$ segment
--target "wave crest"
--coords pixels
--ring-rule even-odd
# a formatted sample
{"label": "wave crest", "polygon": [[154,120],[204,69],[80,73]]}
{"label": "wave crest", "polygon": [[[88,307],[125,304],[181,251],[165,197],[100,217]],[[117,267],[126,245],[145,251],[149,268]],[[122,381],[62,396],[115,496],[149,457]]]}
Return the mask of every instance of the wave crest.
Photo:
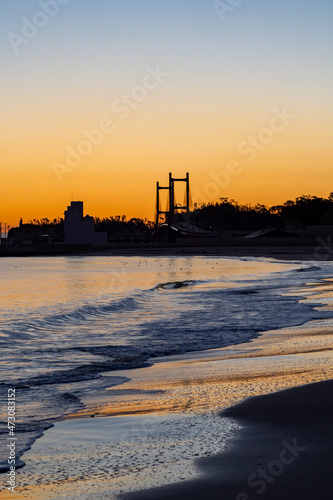
{"label": "wave crest", "polygon": [[197,282],[193,280],[188,280],[184,281],[177,281],[162,283],[157,285],[154,289],[168,289],[166,290],[173,289],[177,289],[186,287],[190,286],[194,286]]}
{"label": "wave crest", "polygon": [[321,270],[321,268],[317,266],[313,265],[315,266],[304,267],[294,270],[297,272],[309,272]]}

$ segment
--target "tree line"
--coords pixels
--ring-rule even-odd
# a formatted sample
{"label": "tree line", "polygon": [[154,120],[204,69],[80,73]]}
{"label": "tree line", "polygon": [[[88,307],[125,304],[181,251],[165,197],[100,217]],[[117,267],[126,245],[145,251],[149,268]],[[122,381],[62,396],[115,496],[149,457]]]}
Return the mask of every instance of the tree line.
{"label": "tree line", "polygon": [[195,207],[191,217],[191,221],[200,227],[213,229],[217,231],[239,229],[248,230],[269,227],[292,227],[295,229],[305,229],[310,225],[326,225],[333,224],[333,193],[331,193],[328,198],[321,198],[316,196],[306,195],[298,197],[294,200],[288,200],[282,204],[269,207],[261,204],[249,205],[244,205],[238,204],[235,200],[226,198],[220,198],[218,202],[203,204]]}
{"label": "tree line", "polygon": [[[298,197],[294,200],[288,200],[282,204],[269,207],[261,204],[249,205],[243,205],[232,199],[220,198],[217,202],[195,205],[194,210],[188,214],[179,214],[177,219],[184,220],[203,229],[218,231],[239,230],[248,231],[271,227],[291,227],[295,229],[305,229],[309,225],[333,225],[333,192],[326,199],[315,196],[305,195]],[[125,215],[102,218],[95,217],[95,230],[107,232],[109,239],[126,238],[152,238],[155,229],[154,223],[146,219],[138,218],[127,219]],[[49,235],[55,240],[63,240],[64,228],[64,218],[53,219],[43,218],[30,220],[26,223],[20,223],[20,227],[10,229],[8,237],[18,237],[29,240],[36,239]]]}

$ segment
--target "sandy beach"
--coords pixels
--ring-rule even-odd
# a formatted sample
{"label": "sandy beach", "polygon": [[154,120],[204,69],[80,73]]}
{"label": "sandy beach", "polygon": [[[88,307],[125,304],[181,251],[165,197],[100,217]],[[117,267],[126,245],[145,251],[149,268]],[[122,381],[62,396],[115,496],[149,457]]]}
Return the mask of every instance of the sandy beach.
{"label": "sandy beach", "polygon": [[333,425],[332,418],[333,402],[332,404],[333,380],[278,392],[274,394],[252,398],[223,412],[223,415],[241,422],[244,427],[238,434],[237,438],[227,451],[220,455],[198,461],[197,466],[202,470],[204,477],[199,480],[153,490],[120,496],[124,500],[164,499],[169,498],[181,499],[248,500],[258,498],[269,500],[293,500],[300,499],[308,500],[330,498],[333,491],[332,468]]}
{"label": "sandy beach", "polygon": [[333,242],[332,129],[333,1],[155,0],[0,0],[3,114],[0,223],[0,500],[327,500],[333,495]]}
{"label": "sandy beach", "polygon": [[[208,255],[203,257],[153,258],[149,263],[155,274],[148,274],[148,262],[138,257],[130,257],[111,261],[122,272],[106,275],[106,258],[75,258],[71,264],[68,284],[73,280],[72,268],[79,270],[77,283],[82,287],[84,273],[95,271],[86,281],[87,303],[59,315],[51,315],[28,325],[36,327],[30,341],[37,344],[31,355],[34,362],[40,354],[40,340],[51,343],[50,353],[60,352],[59,367],[78,358],[79,368],[97,357],[94,375],[78,380],[75,386],[68,376],[48,379],[50,358],[41,358],[41,380],[28,379],[31,389],[23,388],[17,407],[25,410],[27,420],[39,410],[39,418],[47,421],[47,412],[66,402],[52,419],[53,425],[20,456],[26,465],[16,471],[15,493],[2,489],[0,497],[33,500],[104,500],[166,498],[220,498],[246,500],[257,498],[315,498],[314,489],[304,486],[309,497],[295,491],[306,479],[312,462],[323,492],[329,492],[329,486],[318,476],[329,467],[327,452],[331,443],[322,437],[330,434],[330,384],[310,385],[333,379],[332,348],[333,343],[332,306],[333,291],[330,266],[313,260],[299,261],[291,259],[288,263],[266,258],[215,259]],[[110,301],[109,295],[95,307],[96,292],[91,302],[91,283],[98,282],[103,292],[111,276],[119,288],[119,276],[123,277],[122,286],[140,282],[144,291],[124,293],[124,300]],[[229,320],[233,332],[224,348],[217,340],[218,348],[201,348],[207,340],[214,346],[214,333],[222,328],[228,332]],[[128,346],[137,338],[145,348],[157,341],[157,347],[150,357],[137,358],[139,342],[131,351]],[[111,322],[122,324],[127,336],[112,337],[114,345],[109,347]],[[43,261],[43,274],[47,262],[54,277],[54,266],[65,265],[61,280],[68,275],[68,260]],[[151,325],[137,330],[138,322],[148,316],[154,319]],[[63,351],[63,343],[74,339],[78,340]],[[159,344],[167,326],[168,335],[164,344]],[[216,316],[221,322],[204,328]],[[261,475],[269,470],[269,474],[264,487]],[[110,365],[100,355],[110,352]],[[287,315],[291,322],[281,323],[281,314]],[[45,385],[48,390],[56,388],[55,393],[42,392]],[[38,262],[31,258],[30,266],[40,266]],[[293,457],[291,449],[296,453],[302,448],[300,456]],[[70,335],[64,335],[64,322],[67,326]],[[29,398],[30,405],[23,406],[24,398]],[[112,366],[112,357],[117,356],[117,364]],[[162,307],[166,308],[161,317],[158,309]],[[22,333],[26,332],[26,323],[22,323]],[[181,349],[185,338],[187,349]],[[246,336],[251,327],[252,337]]]}
{"label": "sandy beach", "polygon": [[[131,380],[120,387],[109,389],[111,401],[97,401],[92,394],[80,416],[55,424],[24,456],[27,465],[17,473],[17,498],[36,499],[96,499],[209,498],[247,500],[256,498],[261,483],[252,477],[261,468],[271,470],[269,477],[274,479],[258,497],[267,499],[325,498],[329,491],[329,477],[326,473],[330,468],[332,383],[307,385],[333,377],[331,346],[333,336],[327,319],[296,327],[267,332],[251,342],[225,348],[154,360],[155,364],[150,367],[118,372]],[[293,446],[295,438],[298,445],[307,449],[291,464],[292,454],[285,452],[289,464],[281,466],[277,462],[284,447]],[[312,489],[307,485],[307,477],[316,477]],[[298,386],[302,387],[282,392],[277,391]],[[124,458],[132,456],[131,465]],[[251,475],[253,486],[247,483]],[[0,498],[9,498],[5,492]],[[250,397],[245,403],[237,404]]]}

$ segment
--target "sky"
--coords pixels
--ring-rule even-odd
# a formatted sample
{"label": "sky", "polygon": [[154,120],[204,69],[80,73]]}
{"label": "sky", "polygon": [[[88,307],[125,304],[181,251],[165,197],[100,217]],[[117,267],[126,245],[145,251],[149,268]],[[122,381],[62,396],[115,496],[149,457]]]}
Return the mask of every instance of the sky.
{"label": "sky", "polygon": [[327,197],[333,189],[332,168],[333,80],[333,1],[326,0],[0,0],[1,111],[1,172],[0,221],[14,227],[22,220],[60,217],[72,200],[83,200],[85,213],[101,217],[123,215],[153,219],[156,181],[166,186],[170,170],[178,178],[189,172],[193,202],[208,203],[227,197],[242,203],[275,205],[304,194]]}

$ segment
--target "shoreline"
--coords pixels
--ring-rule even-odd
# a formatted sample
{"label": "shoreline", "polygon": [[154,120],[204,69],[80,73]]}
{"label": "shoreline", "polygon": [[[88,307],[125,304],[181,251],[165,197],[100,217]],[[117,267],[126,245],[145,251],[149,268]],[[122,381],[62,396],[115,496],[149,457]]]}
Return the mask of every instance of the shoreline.
{"label": "shoreline", "polygon": [[[332,340],[332,319],[310,320],[302,325],[263,332],[250,341],[221,348],[176,355],[154,359],[153,366],[120,371],[121,376],[129,375],[129,382],[121,387],[110,387],[106,398],[109,402],[103,408],[93,393],[87,416],[105,417],[118,414],[123,418],[138,420],[138,416],[152,415],[156,411],[156,426],[162,428],[160,416],[164,413],[178,413],[178,418],[188,412],[214,412],[228,418],[235,418],[237,427],[237,414],[220,413],[223,408],[234,409],[234,404],[247,398],[269,393],[273,394],[289,387],[305,387],[310,383],[333,378],[331,358]],[[67,499],[91,499],[94,475],[86,472],[81,477],[74,472],[73,480],[64,476],[59,480],[53,472],[64,462],[70,459],[74,467],[68,466],[69,470],[79,470],[82,456],[79,450],[70,457],[72,452],[68,447],[65,439],[58,443],[55,437],[58,433],[57,423],[55,429],[47,433],[26,457],[32,459],[27,468],[28,483],[24,484],[25,469],[19,473],[22,498],[36,499],[59,498],[54,496],[39,496],[49,492],[39,490],[45,471],[48,485],[46,489],[58,488],[60,482]],[[140,484],[136,481],[138,491],[133,494],[133,477],[125,483],[121,493],[127,492],[124,497],[115,497],[120,492],[113,485],[112,468],[104,467],[110,474],[102,479],[103,494],[110,498],[130,498],[134,495],[146,494],[146,489],[154,486],[154,496],[159,482],[153,472],[150,482]],[[188,446],[186,454],[187,465],[191,461],[201,473],[207,473],[213,485],[220,489],[220,477],[215,477],[213,471],[219,476],[217,469],[220,465],[215,454],[209,453],[210,458],[203,458],[201,454],[194,453],[192,447]],[[45,446],[49,446],[51,438],[60,448],[61,459],[48,468],[50,473],[43,469]],[[259,444],[263,430],[266,437],[263,444],[267,445],[271,435],[276,435],[276,426],[268,426],[259,418],[260,428],[252,441]],[[69,427],[77,435],[81,433],[81,441],[86,440],[89,432],[80,431],[80,418],[85,415],[81,413],[66,417],[66,421],[72,419]],[[324,297],[330,297],[332,285],[322,280],[320,283],[311,283],[311,290],[321,291]],[[85,419],[89,428],[104,427],[108,438],[107,419]],[[176,496],[179,488],[188,485],[189,477],[185,475],[180,485],[159,487],[157,494],[169,487],[175,488]],[[253,489],[249,494],[243,489],[232,499],[243,500],[253,500]],[[100,454],[95,451],[88,457],[92,464],[98,463]],[[113,456],[114,450],[111,445],[104,455]],[[118,375],[118,371],[104,372],[103,376]],[[267,457],[274,458],[272,442]],[[298,427],[289,426],[297,432],[304,426],[301,422]],[[200,433],[208,429],[199,422]],[[91,487],[91,493],[86,497],[86,486]],[[25,498],[26,484],[31,494]],[[163,472],[169,477],[168,468],[163,466]],[[89,414],[94,405],[98,412]],[[189,422],[187,429],[198,426]],[[34,483],[31,479],[39,475],[39,479]],[[191,480],[196,484],[204,478]],[[243,456],[244,452],[240,449],[238,457]],[[235,481],[238,489],[239,483],[238,476]],[[172,466],[177,469],[178,463],[174,462]],[[220,453],[222,447],[212,453]],[[245,418],[243,423],[248,427],[248,423]],[[133,497],[145,499],[149,496]],[[217,431],[219,438],[224,434]],[[201,457],[196,461],[194,454]],[[204,484],[203,494],[208,487]],[[311,294],[305,298],[311,301]],[[199,474],[192,473],[193,479]],[[190,490],[190,498],[195,498]],[[155,468],[157,475],[162,473]],[[326,303],[320,301],[322,308]],[[141,469],[146,468],[143,461]],[[327,309],[332,310],[328,302]],[[67,437],[72,435],[68,430]],[[123,448],[131,450],[130,446]],[[34,469],[37,465],[36,475]]]}
{"label": "shoreline", "polygon": [[235,257],[254,257],[273,258],[281,260],[296,260],[329,261],[333,260],[333,248],[321,246],[287,246],[243,245],[241,246],[209,246],[149,247],[132,247],[95,249],[97,250],[74,248],[70,250],[59,248],[56,250],[52,248],[39,248],[34,250],[27,248],[14,249],[6,250],[11,247],[3,247],[3,251],[0,250],[0,257],[13,257],[17,258],[21,257],[60,256],[121,256],[126,257],[137,256],[141,257],[170,256],[206,256]]}
{"label": "shoreline", "polygon": [[244,426],[237,434],[236,438],[222,454],[197,460],[196,465],[204,475],[202,478],[162,487],[118,496],[119,500],[145,500],[173,498],[186,500],[208,498],[212,500],[253,500],[257,498],[264,500],[278,499],[283,500],[329,498],[333,491],[333,482],[331,477],[333,461],[331,455],[333,443],[333,423],[332,419],[333,403],[333,379],[284,390],[268,395],[252,397],[223,411],[221,415],[232,419]]}
{"label": "shoreline", "polygon": [[[120,388],[110,388],[109,404],[93,418],[82,418],[94,415],[77,415],[58,423],[43,436],[24,457],[27,466],[18,471],[18,498],[42,500],[60,498],[71,500],[85,500],[106,498],[124,500],[149,500],[155,498],[204,498],[208,487],[213,489],[209,499],[255,500],[254,490],[246,486],[247,477],[259,468],[258,463],[267,464],[279,457],[282,441],[299,436],[300,431],[312,440],[312,430],[307,429],[308,423],[301,420],[294,426],[294,420],[279,426],[252,411],[253,417],[248,423],[249,411],[242,411],[243,406],[288,392],[320,384],[323,379],[333,379],[331,356],[331,322],[318,320],[301,327],[293,327],[264,333],[252,341],[245,344],[183,355],[174,355],[168,361],[157,357],[153,366],[129,370],[124,374],[134,378]],[[184,446],[181,457],[164,460],[160,454],[160,433],[171,439],[172,453]],[[235,476],[230,495],[226,496],[226,483],[222,482],[221,464],[229,465],[228,480],[232,470]],[[236,437],[224,439],[224,416],[236,429]],[[124,422],[118,443],[111,443],[115,428]],[[330,432],[319,417],[314,420],[314,425],[326,432]],[[123,388],[126,395],[125,406],[116,407],[123,400]],[[284,496],[268,496],[268,500],[290,498]],[[201,453],[204,440],[207,456]],[[246,455],[246,451],[257,451],[253,456]],[[127,465],[120,462],[127,457],[129,461]],[[209,451],[210,442],[217,448]],[[263,404],[256,406],[262,414]],[[282,352],[283,346],[288,346],[288,351]],[[185,423],[180,428],[176,421]],[[301,498],[295,494],[289,499]],[[130,454],[136,459],[132,464]],[[170,422],[167,430],[164,422]],[[236,497],[244,492],[247,496]],[[220,455],[226,444],[228,448]],[[303,405],[301,396],[298,402]],[[263,455],[259,461],[257,455]]]}

